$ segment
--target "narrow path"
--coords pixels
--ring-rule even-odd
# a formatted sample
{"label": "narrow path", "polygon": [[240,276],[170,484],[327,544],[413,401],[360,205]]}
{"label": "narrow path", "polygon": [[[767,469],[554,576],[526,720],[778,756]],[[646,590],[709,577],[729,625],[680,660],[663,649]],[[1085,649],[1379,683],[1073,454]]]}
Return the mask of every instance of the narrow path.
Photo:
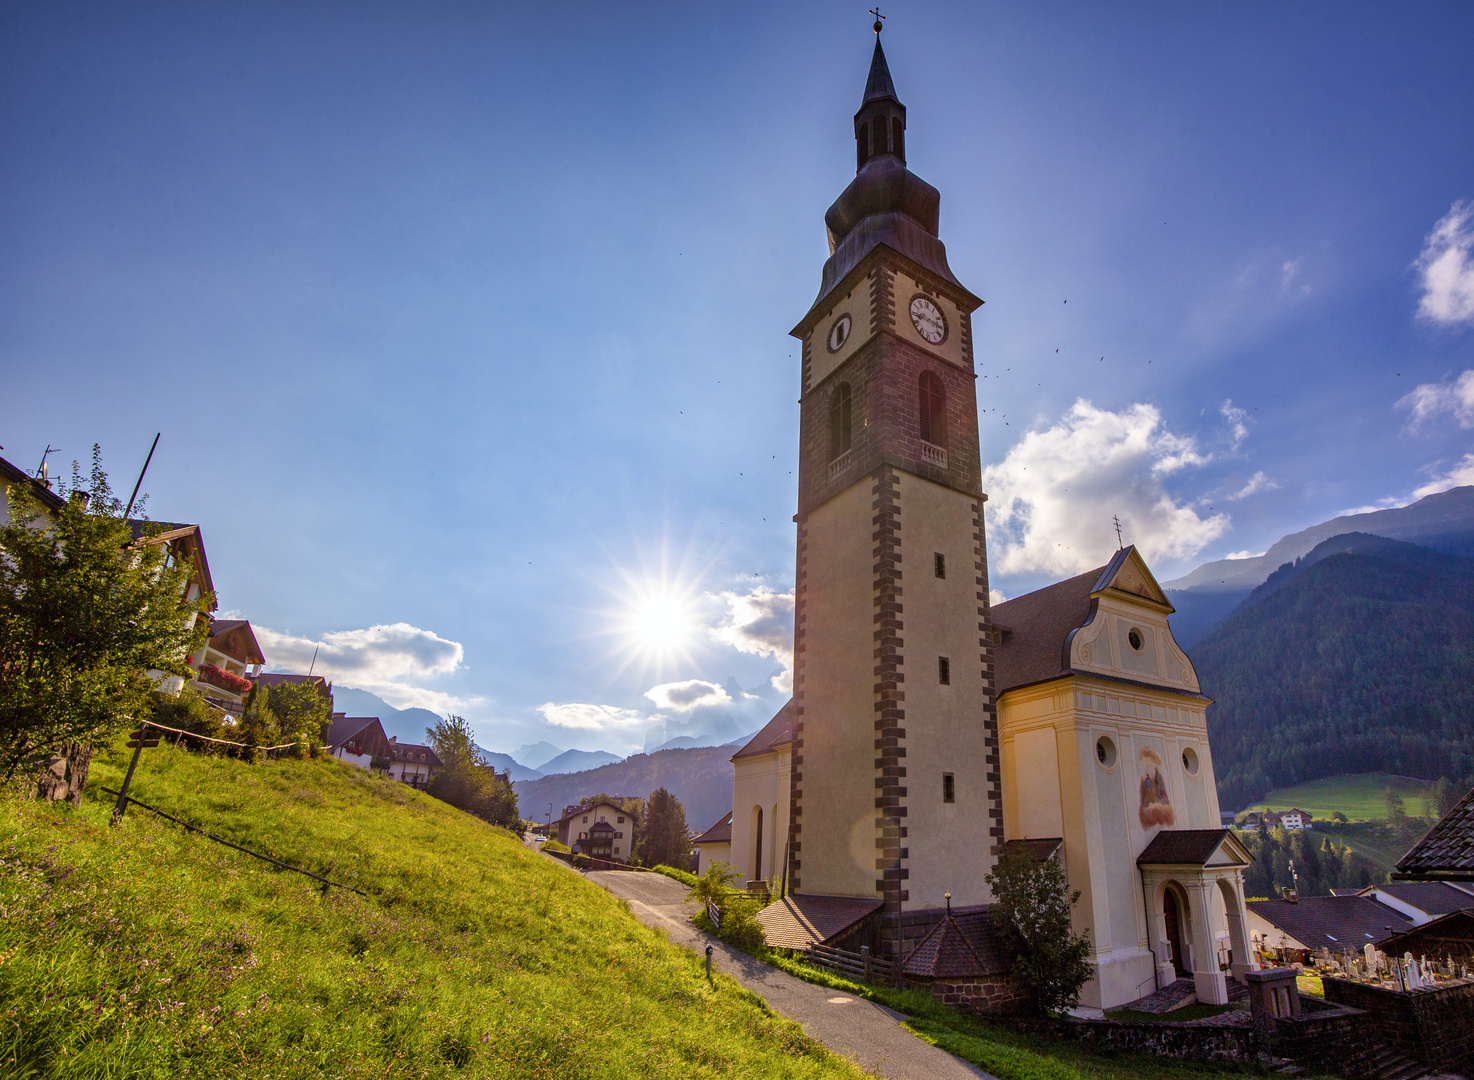
{"label": "narrow path", "polygon": [[888,1080],[994,1080],[986,1073],[919,1039],[899,1026],[902,1015],[871,1002],[793,977],[697,930],[689,921],[699,906],[685,901],[687,887],[660,874],[594,870],[584,876],[629,903],[634,915],[647,925],[665,932],[671,941],[704,957],[707,944],[713,945],[713,967],[765,999],[774,1011],[801,1024],[807,1034],[833,1051]]}

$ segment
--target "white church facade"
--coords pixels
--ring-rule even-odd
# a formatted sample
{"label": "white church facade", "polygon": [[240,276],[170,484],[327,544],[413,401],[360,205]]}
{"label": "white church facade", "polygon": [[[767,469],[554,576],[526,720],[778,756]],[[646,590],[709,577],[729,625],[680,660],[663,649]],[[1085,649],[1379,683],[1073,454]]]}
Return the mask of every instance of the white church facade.
{"label": "white church facade", "polygon": [[1072,890],[1080,890],[1074,928],[1089,937],[1094,973],[1081,1004],[1112,1009],[1187,977],[1199,1001],[1220,1004],[1253,963],[1245,928],[1242,876],[1250,856],[1221,824],[1202,694],[1193,666],[1170,632],[1171,605],[1138,551],[1125,546],[1103,567],[1004,603],[989,605],[971,317],[983,304],[953,277],[938,233],[940,195],[905,168],[905,117],[878,41],[856,123],[857,176],[826,214],[831,249],[817,300],[793,331],[802,347],[793,699],[736,755],[730,855],[739,872],[788,894],[759,916],[773,944],[868,942],[902,961],[917,978],[968,978],[998,960],[988,938],[989,872],[1008,842],[1062,861]]}

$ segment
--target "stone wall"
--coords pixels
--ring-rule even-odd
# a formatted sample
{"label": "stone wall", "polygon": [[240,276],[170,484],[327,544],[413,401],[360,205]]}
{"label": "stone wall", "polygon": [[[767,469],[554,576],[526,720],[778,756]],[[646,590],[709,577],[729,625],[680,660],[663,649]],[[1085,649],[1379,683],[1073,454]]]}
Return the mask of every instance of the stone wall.
{"label": "stone wall", "polygon": [[926,990],[943,1004],[976,1014],[988,1016],[1013,1014],[1022,1006],[1023,996],[1016,980],[1010,973],[979,975],[975,978],[951,980],[929,980],[908,978],[907,987]]}
{"label": "stone wall", "polygon": [[1298,1065],[1315,1072],[1350,1077],[1374,1076],[1372,1064],[1375,1057],[1376,1032],[1367,1024],[1365,1016],[1359,1009],[1302,996],[1302,1015],[1276,1018],[1265,1017],[1270,1053],[1278,1057],[1290,1058]]}
{"label": "stone wall", "polygon": [[1341,979],[1328,979],[1323,980],[1327,1001],[1363,1010],[1379,1038],[1407,1055],[1435,1068],[1458,1073],[1474,1072],[1474,981],[1461,981],[1440,987],[1403,991]]}
{"label": "stone wall", "polygon": [[1179,1059],[1226,1063],[1243,1063],[1255,1060],[1255,1034],[1246,1014],[1240,1023],[1170,1022],[1134,1022],[1103,1020],[1068,1020],[1024,1021],[1019,1025],[1026,1030],[1077,1043],[1090,1051],[1109,1053],[1132,1052]]}

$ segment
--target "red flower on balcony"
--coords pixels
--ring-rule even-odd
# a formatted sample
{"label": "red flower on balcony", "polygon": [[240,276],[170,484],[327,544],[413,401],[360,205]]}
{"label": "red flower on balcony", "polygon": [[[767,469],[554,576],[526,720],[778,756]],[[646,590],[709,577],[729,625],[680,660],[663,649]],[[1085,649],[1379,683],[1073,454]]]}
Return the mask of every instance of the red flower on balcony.
{"label": "red flower on balcony", "polygon": [[198,675],[199,680],[207,684],[212,685],[239,695],[244,695],[249,693],[253,686],[251,680],[234,674],[209,664],[203,664],[199,670]]}

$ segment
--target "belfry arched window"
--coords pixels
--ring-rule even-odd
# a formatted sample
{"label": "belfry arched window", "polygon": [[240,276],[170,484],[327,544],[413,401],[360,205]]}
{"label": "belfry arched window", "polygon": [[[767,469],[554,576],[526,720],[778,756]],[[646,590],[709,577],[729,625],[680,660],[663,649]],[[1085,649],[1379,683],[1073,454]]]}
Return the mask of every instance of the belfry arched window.
{"label": "belfry arched window", "polygon": [[934,372],[926,371],[921,374],[919,382],[920,434],[922,440],[939,447],[946,448],[945,393],[941,380]]}
{"label": "belfry arched window", "polygon": [[871,155],[871,129],[869,124],[865,123],[858,128],[857,135],[857,168],[863,165]]}
{"label": "belfry arched window", "polygon": [[874,150],[876,154],[883,154],[887,152],[887,142],[886,119],[882,116],[876,116],[873,121],[874,133],[873,137],[874,143]]}
{"label": "belfry arched window", "polygon": [[904,161],[904,127],[903,122],[898,116],[891,120],[891,152]]}
{"label": "belfry arched window", "polygon": [[852,417],[851,389],[849,383],[842,383],[831,392],[829,415],[830,459],[834,460],[851,449]]}

